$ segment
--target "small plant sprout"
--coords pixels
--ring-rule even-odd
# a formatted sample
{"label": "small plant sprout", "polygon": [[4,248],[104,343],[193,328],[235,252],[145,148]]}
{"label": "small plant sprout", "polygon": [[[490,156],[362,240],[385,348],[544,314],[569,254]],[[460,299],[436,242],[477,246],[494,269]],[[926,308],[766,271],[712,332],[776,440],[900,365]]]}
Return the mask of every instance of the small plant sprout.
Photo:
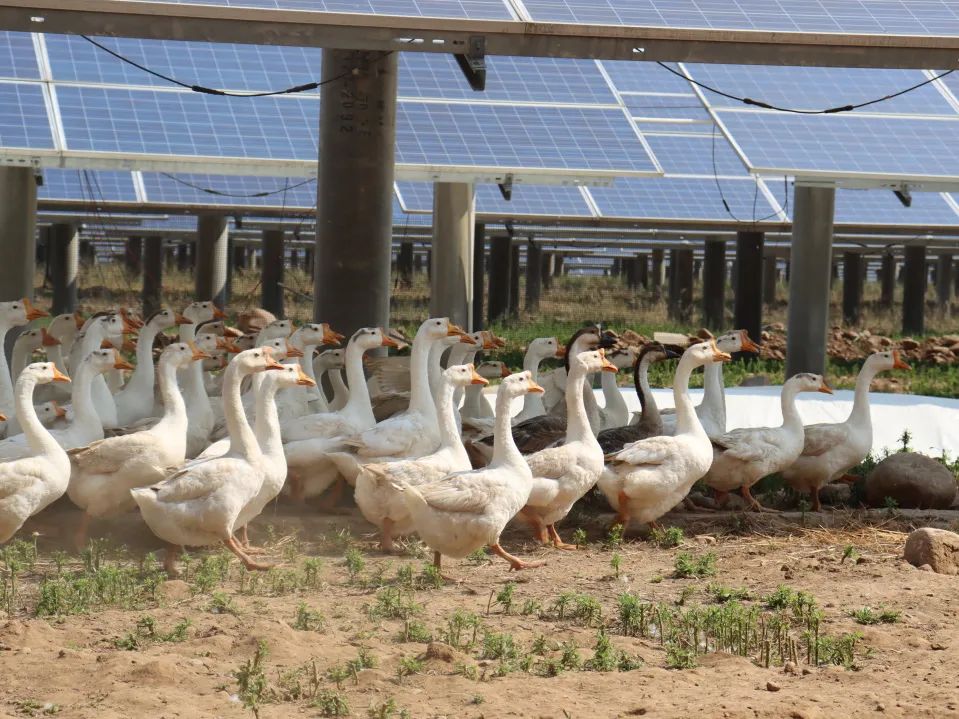
{"label": "small plant sprout", "polygon": [[362,572],[365,566],[365,561],[361,552],[353,547],[349,547],[344,554],[344,562],[351,582],[355,582],[360,572]]}
{"label": "small plant sprout", "polygon": [[495,604],[502,607],[504,614],[510,615],[514,597],[516,586],[515,582],[507,582],[499,592],[495,596]]}
{"label": "small plant sprout", "polygon": [[618,552],[614,552],[610,560],[610,565],[613,570],[614,575],[617,579],[620,578],[620,571],[622,563],[622,557]]}
{"label": "small plant sprout", "polygon": [[340,692],[327,690],[322,692],[311,702],[311,706],[319,710],[321,716],[328,717],[333,717],[348,716],[350,713],[350,707],[345,697]]}
{"label": "small plant sprout", "polygon": [[238,695],[244,706],[251,711],[257,719],[259,719],[259,709],[261,705],[267,699],[268,681],[263,667],[268,652],[266,643],[261,639],[252,657],[244,663],[234,675],[238,685]]}
{"label": "small plant sprout", "polygon": [[682,552],[677,557],[675,563],[675,577],[680,578],[696,577],[699,578],[716,575],[716,555],[710,552],[700,556],[696,556],[687,552]]}
{"label": "small plant sprout", "polygon": [[311,609],[303,602],[298,605],[293,625],[294,629],[302,631],[317,631],[322,629],[324,621],[323,615],[319,612]]}
{"label": "small plant sprout", "polygon": [[661,548],[665,549],[677,547],[684,541],[684,534],[681,528],[677,527],[669,527],[667,528],[653,528],[649,536],[652,543]]}
{"label": "small plant sprout", "polygon": [[585,530],[581,528],[577,528],[572,535],[572,542],[579,548],[586,547],[588,540],[587,534]]}
{"label": "small plant sprout", "polygon": [[847,560],[854,561],[858,558],[858,554],[855,549],[853,545],[846,545],[843,550],[842,556],[840,562],[843,563]]}
{"label": "small plant sprout", "polygon": [[416,657],[405,657],[401,659],[397,668],[397,675],[399,679],[422,672],[424,668],[424,662]]}
{"label": "small plant sprout", "polygon": [[610,527],[606,537],[603,542],[603,547],[608,550],[611,549],[616,549],[622,546],[624,539],[625,527],[621,524],[616,524]]}
{"label": "small plant sprout", "polygon": [[899,621],[901,613],[897,611],[882,607],[876,610],[867,606],[850,612],[850,615],[855,619],[857,623],[865,625],[886,624],[892,624]]}

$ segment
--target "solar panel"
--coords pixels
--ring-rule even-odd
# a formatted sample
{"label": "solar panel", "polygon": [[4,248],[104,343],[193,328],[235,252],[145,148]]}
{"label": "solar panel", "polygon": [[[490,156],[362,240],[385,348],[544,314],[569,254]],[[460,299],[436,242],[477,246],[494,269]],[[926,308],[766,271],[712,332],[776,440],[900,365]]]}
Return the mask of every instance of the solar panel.
{"label": "solar panel", "polygon": [[[928,80],[927,76],[918,70],[770,66],[694,64],[685,66],[693,78],[734,95],[756,99],[778,106],[815,110],[860,103],[882,97]],[[856,110],[857,113],[955,115],[955,110],[935,86],[930,84],[898,97]],[[714,107],[743,107],[743,103],[706,91],[706,99]]]}
{"label": "solar panel", "polygon": [[959,178],[959,143],[955,142],[959,128],[959,114],[952,119],[932,119],[881,117],[862,115],[825,115],[809,116],[750,111],[720,111],[719,117],[747,157],[749,166],[756,170],[795,175],[817,173],[835,176],[864,174],[895,179],[918,177]]}
{"label": "solar panel", "polygon": [[643,61],[612,61],[604,60],[601,64],[616,89],[621,92],[668,93],[689,95],[694,96],[691,87],[687,81],[670,73],[653,62]]}
{"label": "solar panel", "polygon": [[40,75],[32,35],[27,33],[0,31],[0,78],[13,79],[39,79]]}
{"label": "solar panel", "polygon": [[601,74],[594,61],[545,58],[490,56],[486,58],[487,72],[486,91],[478,94],[470,88],[452,55],[428,53],[401,53],[400,58],[399,93],[400,97],[482,100],[591,104],[616,104],[616,99]]}
{"label": "solar panel", "polygon": [[[125,38],[97,38],[98,42],[124,56],[156,71],[187,83],[196,83],[215,88],[242,91],[260,91],[278,89],[307,83],[320,77],[322,50],[315,48],[308,48],[129,39]],[[54,81],[171,87],[170,83],[155,77],[115,58],[79,37],[49,34],[44,36]]]}
{"label": "solar panel", "polygon": [[[496,185],[478,183],[475,187],[476,199],[475,206],[478,213],[492,213],[510,216],[524,215],[565,216],[575,216],[590,217],[592,214],[579,188],[553,185],[541,185],[523,184],[514,186],[511,201],[505,201]],[[426,182],[397,182],[397,188],[405,209],[415,212],[432,212],[433,204],[433,184]]]}
{"label": "solar panel", "polygon": [[77,86],[58,86],[58,97],[68,149],[104,152],[275,159],[315,159],[319,104],[314,98],[261,98],[254,100],[206,96],[191,92],[134,90]]}
{"label": "solar panel", "polygon": [[912,194],[912,205],[906,208],[891,191],[875,189],[867,190],[838,189],[836,195],[834,222],[840,223],[872,224],[922,226],[927,225],[952,225],[959,224],[959,216],[939,193],[917,192]]}
{"label": "solar panel", "polygon": [[763,219],[775,211],[753,180],[722,180],[722,198],[713,179],[667,178],[620,178],[610,187],[589,188],[602,216],[696,220],[735,219],[726,212],[722,202],[724,196],[736,220],[747,221]]}
{"label": "solar panel", "polygon": [[959,36],[959,7],[951,0],[924,0],[920,3],[909,0],[779,0],[773,3],[766,0],[731,0],[724,2],[709,0],[660,0],[656,2],[640,0],[524,0],[525,7],[534,21],[565,23],[698,28],[908,35]]}
{"label": "solar panel", "polygon": [[54,149],[54,145],[41,86],[36,84],[4,82],[0,84],[0,148]]}
{"label": "solar panel", "polygon": [[[639,118],[670,120],[694,120],[699,122],[712,124],[712,120],[701,102],[695,95],[681,96],[669,95],[625,94],[621,96],[632,117]],[[701,126],[698,131],[704,132]]]}
{"label": "solar panel", "polygon": [[156,0],[162,2],[249,8],[389,15],[408,17],[425,17],[500,20],[515,19],[503,0]]}
{"label": "solar panel", "polygon": [[408,164],[493,167],[503,169],[522,167],[567,170],[609,170],[627,172],[656,172],[655,166],[630,123],[620,110],[512,105],[468,105],[408,102],[400,103],[398,109],[397,161]]}
{"label": "solar panel", "polygon": [[119,171],[68,170],[64,169],[48,168],[43,171],[43,185],[38,188],[38,198],[53,200],[77,200],[91,202],[137,202],[138,198],[131,173]]}
{"label": "solar panel", "polygon": [[732,175],[736,176],[748,174],[745,167],[724,136],[718,131],[713,135],[646,135],[647,141],[667,174],[700,175]]}
{"label": "solar panel", "polygon": [[[277,178],[271,177],[192,174],[143,173],[143,182],[148,202],[157,203],[212,204],[226,205],[294,207],[314,207],[316,202],[316,185],[314,181],[306,181],[302,178]],[[196,188],[205,188],[214,190],[222,194],[212,194]]]}

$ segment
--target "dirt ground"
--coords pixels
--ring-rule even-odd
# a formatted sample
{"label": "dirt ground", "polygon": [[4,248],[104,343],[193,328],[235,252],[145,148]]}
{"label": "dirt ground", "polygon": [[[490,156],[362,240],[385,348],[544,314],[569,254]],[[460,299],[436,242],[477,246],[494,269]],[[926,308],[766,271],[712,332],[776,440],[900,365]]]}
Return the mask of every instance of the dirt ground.
{"label": "dirt ground", "polygon": [[[83,569],[75,552],[64,558],[76,512],[60,503],[26,526],[20,536],[39,549],[34,567],[20,570],[12,617],[0,623],[0,712],[3,716],[122,717],[253,717],[241,699],[236,674],[252,657],[260,639],[267,645],[259,716],[452,717],[848,717],[959,717],[959,578],[918,570],[900,559],[906,530],[922,524],[956,528],[959,512],[847,513],[764,515],[671,513],[662,522],[685,530],[682,546],[664,549],[632,533],[621,546],[603,546],[605,515],[561,528],[567,541],[577,526],[587,529],[589,544],[575,552],[539,549],[520,526],[506,533],[503,545],[523,557],[547,560],[547,566],[512,575],[500,559],[447,561],[444,571],[462,581],[437,588],[396,589],[390,581],[410,565],[413,585],[420,585],[427,556],[422,545],[410,543],[407,556],[387,557],[377,551],[369,528],[357,514],[327,515],[282,506],[269,510],[253,525],[251,536],[280,568],[254,579],[231,560],[227,577],[201,582],[200,559],[212,552],[197,552],[183,579],[158,584],[154,597],[89,605],[78,614],[35,617],[41,578]],[[763,666],[749,658],[714,651],[697,657],[695,668],[669,669],[667,652],[655,637],[624,636],[617,628],[617,596],[627,591],[656,605],[711,606],[710,583],[749,589],[744,605],[756,607],[781,584],[813,594],[823,615],[821,631],[836,635],[861,631],[852,665]],[[483,639],[468,647],[469,628],[459,649],[434,645],[427,657],[427,633],[439,641],[456,610],[478,614],[482,633],[511,634],[520,656],[528,655],[534,668],[497,671],[502,662],[484,657]],[[614,647],[642,665],[630,671],[561,670],[557,676],[543,676],[541,655],[529,654],[541,634],[540,651],[557,658],[562,643],[574,640],[584,662],[592,656],[599,626],[606,626]],[[141,566],[144,553],[158,548],[137,516],[93,527],[93,535],[110,533],[100,566]],[[551,608],[563,591],[592,596],[602,607],[601,617],[559,619]],[[675,560],[682,553],[716,555],[715,577],[674,579]],[[865,606],[901,612],[895,623],[860,626],[849,613]],[[375,611],[393,590],[411,608],[406,620]],[[490,596],[508,587],[515,582],[510,613]],[[335,670],[360,656],[366,657],[354,671]],[[176,636],[173,628],[186,618],[191,623]]]}

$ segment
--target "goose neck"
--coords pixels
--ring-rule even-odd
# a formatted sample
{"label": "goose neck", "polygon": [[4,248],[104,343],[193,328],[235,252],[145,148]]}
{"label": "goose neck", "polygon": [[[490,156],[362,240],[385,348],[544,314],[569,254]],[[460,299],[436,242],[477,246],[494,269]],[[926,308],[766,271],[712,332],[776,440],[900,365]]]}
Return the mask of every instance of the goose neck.
{"label": "goose neck", "polygon": [[164,356],[160,358],[159,377],[159,386],[161,398],[164,408],[164,414],[159,424],[163,424],[164,430],[179,433],[185,433],[188,424],[185,403],[178,386],[176,377],[177,369],[171,356]]}
{"label": "goose neck", "polygon": [[863,366],[857,378],[854,395],[854,400],[850,420],[862,422],[870,422],[869,392],[872,381],[879,372],[878,368],[867,360]]}
{"label": "goose neck", "polygon": [[456,447],[461,441],[456,415],[454,399],[457,389],[451,382],[444,378],[436,400],[436,409],[439,422],[440,444],[442,449]]}
{"label": "goose neck", "polygon": [[511,417],[510,412],[511,398],[504,385],[502,385],[496,396],[496,414],[494,428],[494,443],[493,454],[489,467],[498,467],[508,464],[523,464],[524,460],[513,439]]}
{"label": "goose neck", "polygon": [[128,387],[139,392],[151,393],[156,380],[156,373],[153,356],[153,347],[154,341],[160,330],[148,322],[139,335],[136,350],[136,366],[127,384]]}
{"label": "goose neck", "polygon": [[232,362],[225,371],[223,388],[224,418],[230,438],[230,453],[242,455],[250,462],[259,456],[260,450],[256,437],[246,417],[243,406],[241,394],[241,386],[243,378],[249,373],[236,362]]}
{"label": "goose neck", "polygon": [[685,354],[680,361],[675,375],[673,389],[676,412],[676,434],[700,434],[705,436],[705,432],[699,420],[688,392],[688,385],[693,370],[697,364],[696,360]]}
{"label": "goose neck", "polygon": [[429,416],[435,411],[429,385],[429,362],[432,348],[438,342],[424,337],[414,342],[411,354],[411,361],[410,368],[411,374],[410,409]]}
{"label": "goose neck", "polygon": [[645,356],[640,361],[637,367],[634,379],[634,383],[642,410],[642,419],[659,423],[660,417],[657,403],[649,385],[648,371],[651,361],[649,356]]}
{"label": "goose neck", "polygon": [[591,394],[593,390],[587,390],[584,380],[587,375],[587,371],[578,364],[572,365],[569,377],[568,389],[566,393],[567,427],[566,439],[567,443],[575,441],[583,441],[594,436],[585,405],[585,396],[587,392]]}
{"label": "goose neck", "polygon": [[85,427],[102,427],[102,420],[96,410],[92,393],[93,381],[101,374],[91,361],[84,361],[74,376],[71,391],[71,399],[74,415],[72,426]]}
{"label": "goose neck", "polygon": [[368,388],[363,367],[363,356],[366,350],[360,343],[354,341],[347,346],[345,357],[345,367],[349,389],[349,396],[344,410],[348,412],[353,416],[361,416],[370,427],[375,422]]}
{"label": "goose neck", "polygon": [[796,398],[799,392],[799,388],[787,382],[784,386],[781,393],[781,409],[783,417],[783,428],[792,431],[801,430],[803,425],[802,420],[796,405]]}
{"label": "goose neck", "polygon": [[47,455],[61,449],[59,444],[40,422],[33,404],[33,394],[38,380],[31,374],[21,374],[16,386],[16,400],[17,417],[30,449],[31,455]]}
{"label": "goose neck", "polygon": [[284,457],[279,420],[279,414],[275,398],[280,385],[274,380],[267,381],[265,377],[256,395],[256,408],[255,431],[256,439],[262,453],[272,460]]}

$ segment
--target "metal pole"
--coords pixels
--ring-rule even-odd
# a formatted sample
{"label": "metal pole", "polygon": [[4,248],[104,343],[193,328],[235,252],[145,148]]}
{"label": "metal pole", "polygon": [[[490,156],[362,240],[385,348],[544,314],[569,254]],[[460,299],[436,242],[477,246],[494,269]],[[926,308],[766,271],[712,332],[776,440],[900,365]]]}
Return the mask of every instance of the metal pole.
{"label": "metal pole", "polygon": [[52,307],[52,314],[56,315],[76,311],[78,299],[79,235],[77,227],[71,224],[55,224],[50,227],[48,235],[50,245],[48,249],[51,269],[51,278],[53,290]]}
{"label": "metal pole", "polygon": [[925,297],[927,284],[926,247],[922,245],[910,245],[905,247],[903,306],[903,334],[922,334],[924,330]]}
{"label": "metal pole", "polygon": [[336,330],[348,336],[363,326],[389,326],[393,194],[398,53],[323,49],[319,139],[319,166],[314,284],[314,320],[329,322]]}
{"label": "metal pole", "polygon": [[832,266],[832,242],[835,199],[835,189],[827,187],[812,187],[797,185],[794,192],[794,216],[791,257],[791,274],[789,286],[786,377],[801,372],[824,373],[826,365],[826,347]]}
{"label": "metal pole", "polygon": [[163,238],[159,236],[150,236],[145,239],[143,258],[143,281],[141,298],[143,307],[144,317],[148,317],[160,309],[162,302],[163,250]]}
{"label": "metal pole", "polygon": [[262,234],[262,252],[261,273],[262,307],[279,318],[284,318],[284,297],[282,285],[284,277],[284,231],[280,229],[263,229]]}
{"label": "metal pole", "polygon": [[473,331],[478,331],[484,328],[485,324],[484,305],[484,295],[486,266],[485,243],[485,224],[475,222],[473,234],[473,286],[472,327]]}
{"label": "metal pole", "polygon": [[667,293],[667,311],[669,319],[679,320],[678,306],[679,300],[679,291],[677,279],[677,268],[678,262],[676,249],[670,249],[669,254]]}
{"label": "metal pole", "polygon": [[475,218],[473,185],[469,183],[434,183],[433,204],[433,230],[432,253],[433,270],[431,279],[430,314],[435,317],[446,316],[454,323],[468,329],[472,323],[473,281],[473,237]]}
{"label": "metal pole", "polygon": [[763,295],[762,281],[764,233],[749,231],[738,231],[737,235],[736,254],[736,274],[734,292],[734,324],[736,328],[745,329],[753,340],[758,342],[761,336]]}
{"label": "metal pole", "polygon": [[499,236],[491,238],[488,277],[488,310],[487,317],[489,325],[504,321],[509,313],[510,302],[511,238]]}
{"label": "metal pole", "polygon": [[843,259],[843,318],[845,323],[851,325],[857,325],[861,318],[861,304],[863,284],[862,279],[862,255],[856,252],[845,252]]}
{"label": "metal pole", "polygon": [[528,313],[536,311],[539,305],[542,283],[541,284],[542,274],[541,270],[542,264],[542,251],[540,247],[536,245],[531,237],[527,245],[526,266],[525,308]]}
{"label": "metal pole", "polygon": [[228,229],[226,217],[221,215],[200,215],[197,219],[197,229],[196,256],[194,265],[195,277],[195,296],[198,301],[211,300],[220,307],[225,307],[227,299],[228,241]]}
{"label": "metal pole", "polygon": [[704,251],[703,280],[703,323],[709,329],[715,331],[722,331],[725,323],[726,247],[726,242],[722,240],[706,241]]}

